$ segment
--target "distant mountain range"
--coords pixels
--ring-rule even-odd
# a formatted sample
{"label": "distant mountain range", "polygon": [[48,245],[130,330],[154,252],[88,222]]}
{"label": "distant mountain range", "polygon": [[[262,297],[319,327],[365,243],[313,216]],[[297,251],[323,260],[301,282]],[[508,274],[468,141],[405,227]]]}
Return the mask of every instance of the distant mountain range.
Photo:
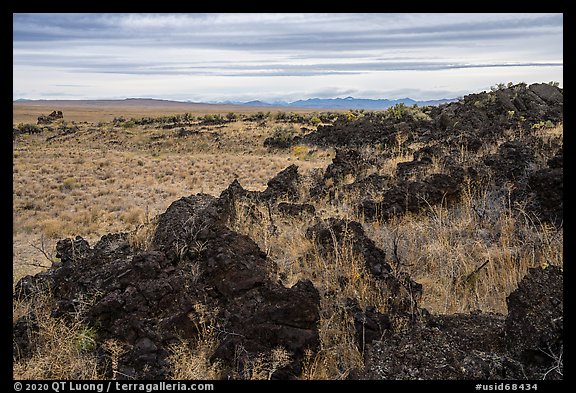
{"label": "distant mountain range", "polygon": [[188,101],[175,101],[159,99],[145,98],[133,98],[114,100],[33,100],[22,98],[12,101],[16,103],[29,104],[33,105],[45,102],[57,102],[60,104],[65,104],[72,105],[76,103],[93,104],[99,104],[106,103],[111,104],[118,103],[122,103],[126,105],[140,105],[144,104],[157,106],[158,105],[164,106],[177,105],[230,105],[239,106],[287,108],[307,108],[328,110],[332,109],[337,110],[359,109],[372,110],[383,110],[401,103],[410,106],[415,104],[419,106],[434,106],[459,100],[454,98],[420,101],[409,98],[393,99],[366,99],[347,97],[345,98],[331,98],[327,99],[315,98],[293,101],[294,102],[278,101],[269,102],[267,101],[255,100],[246,102],[236,101],[229,101],[204,103]]}
{"label": "distant mountain range", "polygon": [[231,104],[249,106],[264,106],[310,108],[327,109],[355,109],[378,110],[386,109],[395,105],[402,103],[408,106],[414,105],[423,106],[435,106],[450,102],[454,102],[458,100],[457,98],[451,98],[435,100],[428,100],[420,101],[409,98],[404,98],[391,100],[387,99],[365,99],[350,97],[344,98],[331,98],[327,99],[315,98],[290,102],[280,101],[269,102],[257,100],[246,102],[231,101],[221,102],[217,104]]}

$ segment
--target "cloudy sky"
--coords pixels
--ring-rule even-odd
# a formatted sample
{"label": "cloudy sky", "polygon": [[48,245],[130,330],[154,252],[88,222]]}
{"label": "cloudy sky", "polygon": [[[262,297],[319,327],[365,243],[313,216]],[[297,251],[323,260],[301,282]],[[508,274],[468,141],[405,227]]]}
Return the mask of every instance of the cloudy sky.
{"label": "cloudy sky", "polygon": [[142,97],[209,102],[231,100],[292,100],[315,97],[399,98],[432,99],[455,97],[488,89],[499,82],[563,82],[563,14],[414,14],[13,14],[13,98],[48,99],[93,99]]}

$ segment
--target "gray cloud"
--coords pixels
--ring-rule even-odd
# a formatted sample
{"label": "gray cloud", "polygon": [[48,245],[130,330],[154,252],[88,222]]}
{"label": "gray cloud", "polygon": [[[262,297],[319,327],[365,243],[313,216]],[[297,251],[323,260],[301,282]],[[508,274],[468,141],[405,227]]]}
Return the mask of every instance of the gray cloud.
{"label": "gray cloud", "polygon": [[[563,67],[563,14],[13,14],[13,68],[28,77],[40,78],[52,70],[61,79],[46,82],[54,87],[75,89],[92,85],[76,80],[87,73],[100,75],[99,83],[115,84],[107,79],[112,74],[154,78],[164,76],[211,77],[233,78],[242,77],[272,79],[278,77],[363,77],[370,73],[440,71],[474,69],[494,76],[499,71],[535,68]],[[14,77],[15,91],[18,85],[30,82]],[[65,78],[76,75],[73,83]],[[366,85],[357,91],[371,88]]]}
{"label": "gray cloud", "polygon": [[407,25],[405,16],[382,14],[303,15],[291,14],[280,16],[261,14],[241,14],[234,17],[227,15],[219,17],[214,15],[178,14],[146,15],[132,14],[14,14],[13,42],[73,42],[123,44],[129,42],[133,45],[207,48],[265,50],[271,51],[312,49],[322,51],[338,49],[355,49],[406,46],[420,47],[432,43],[441,45],[447,41],[461,41],[474,39],[489,40],[507,40],[522,37],[533,32],[540,34],[557,34],[562,31],[563,14],[541,15],[530,15],[490,14],[483,17],[472,14],[449,14],[441,19],[427,15],[409,14],[412,23]]}
{"label": "gray cloud", "polygon": [[458,62],[431,61],[386,61],[304,64],[276,63],[248,64],[235,64],[228,62],[213,66],[207,65],[168,65],[144,64],[133,62],[117,62],[111,61],[95,62],[91,59],[61,59],[57,57],[46,57],[35,64],[37,65],[58,66],[67,67],[76,72],[91,73],[146,75],[196,75],[247,76],[267,77],[280,76],[307,76],[351,74],[380,71],[434,71],[456,69],[489,68],[522,67],[563,67],[562,62],[529,62],[507,63],[490,63],[470,64]]}
{"label": "gray cloud", "polygon": [[86,84],[54,84],[51,86],[58,87],[68,87],[81,88],[93,86],[94,85]]}

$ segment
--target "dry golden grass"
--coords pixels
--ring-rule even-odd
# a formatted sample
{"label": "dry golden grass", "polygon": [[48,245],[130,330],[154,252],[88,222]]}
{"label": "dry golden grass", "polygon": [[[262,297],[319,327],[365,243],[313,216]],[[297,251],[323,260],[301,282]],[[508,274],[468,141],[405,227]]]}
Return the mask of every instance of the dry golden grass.
{"label": "dry golden grass", "polygon": [[83,380],[104,379],[103,375],[99,372],[97,358],[93,351],[95,343],[95,331],[77,321],[67,322],[50,316],[50,297],[46,293],[37,297],[32,301],[15,301],[13,309],[13,317],[24,315],[35,315],[39,330],[33,339],[34,347],[30,358],[13,362],[13,379],[51,379],[64,380],[68,379]]}
{"label": "dry golden grass", "polygon": [[[495,204],[487,211],[481,220],[472,207],[488,203],[483,199],[465,199],[460,205],[449,209],[442,206],[431,208],[428,214],[418,215],[408,214],[387,224],[375,223],[365,223],[365,228],[370,237],[382,248],[392,255],[396,243],[401,268],[424,286],[424,294],[420,305],[435,313],[448,314],[478,310],[507,314],[506,298],[516,287],[529,268],[547,264],[563,266],[563,229],[531,223],[528,214],[513,214],[504,201],[491,201]],[[494,198],[488,195],[479,198]]]}
{"label": "dry golden grass", "polygon": [[[201,134],[178,138],[173,131],[146,126],[120,127],[83,124],[77,133],[45,141],[57,131],[36,135],[21,135],[14,140],[13,159],[14,284],[22,276],[44,270],[55,255],[55,239],[80,234],[92,243],[108,232],[131,231],[130,240],[137,248],[146,249],[155,227],[154,217],[165,210],[172,201],[182,196],[203,192],[218,196],[236,177],[246,189],[263,190],[273,176],[294,162],[304,176],[300,201],[308,203],[309,171],[328,166],[333,151],[297,146],[289,150],[271,151],[263,147],[263,141],[274,130],[275,122],[264,123],[236,122],[221,126],[195,127]],[[457,206],[434,206],[418,214],[408,214],[388,222],[368,222],[355,215],[353,207],[361,195],[349,195],[336,206],[320,201],[314,204],[320,220],[335,216],[359,221],[370,238],[385,251],[390,261],[397,257],[396,273],[405,272],[424,286],[424,295],[419,305],[435,313],[448,314],[477,310],[506,313],[506,298],[531,266],[563,265],[563,229],[536,222],[518,205],[511,205],[507,194],[471,182]],[[386,312],[385,289],[366,272],[364,262],[346,242],[335,244],[335,255],[322,255],[305,235],[311,220],[285,217],[258,206],[264,218],[262,223],[254,225],[240,203],[231,228],[252,238],[278,266],[273,278],[290,287],[302,278],[311,279],[321,296],[318,352],[306,353],[302,379],[345,379],[352,369],[363,366],[363,353],[355,345],[353,320],[344,307],[347,298],[357,298],[361,307],[374,306],[381,312]],[[20,378],[101,378],[95,367],[95,358],[79,344],[87,330],[79,324],[65,324],[48,316],[46,303],[16,303],[12,318],[27,314],[33,306],[42,319],[37,350],[31,360],[14,363],[14,376]],[[208,361],[219,340],[208,315],[198,324],[199,338],[195,343],[182,343],[171,348],[172,379],[214,379],[222,376],[220,365]],[[292,356],[280,347],[270,353],[259,354],[238,378],[267,379]],[[381,163],[378,173],[394,176],[397,163],[412,160],[411,152],[420,147],[399,139],[390,158]],[[538,134],[547,144],[561,141],[564,128],[538,129]],[[120,343],[108,343],[106,347],[112,366],[123,349]],[[77,114],[98,122],[109,119],[101,114]],[[440,173],[444,170],[437,159],[427,173]],[[465,162],[471,154],[463,149],[457,160]],[[497,145],[485,146],[485,152],[496,152]]]}
{"label": "dry golden grass", "polygon": [[[250,122],[234,122],[223,127],[211,126],[201,134],[181,138],[174,136],[175,130],[160,130],[136,126],[130,129],[108,126],[81,125],[77,133],[45,141],[49,137],[56,135],[57,130],[36,135],[21,135],[14,141],[13,162],[14,283],[24,275],[39,272],[38,265],[50,264],[33,246],[39,246],[43,237],[46,241],[47,253],[54,253],[55,240],[80,234],[92,243],[105,233],[132,230],[147,220],[164,211],[172,201],[181,197],[201,192],[217,196],[236,178],[246,189],[263,190],[273,176],[295,161],[303,172],[312,168],[327,166],[331,152],[318,150],[301,158],[289,151],[272,152],[262,146],[275,123],[263,126]],[[219,136],[216,142],[211,132],[217,132]]]}
{"label": "dry golden grass", "polygon": [[[367,272],[362,257],[353,252],[349,241],[335,242],[333,254],[325,255],[318,250],[314,241],[305,237],[306,229],[312,224],[307,220],[296,219],[276,214],[269,214],[265,207],[257,206],[264,221],[255,226],[247,215],[242,202],[236,206],[236,219],[230,225],[232,229],[249,236],[258,244],[277,265],[274,280],[280,279],[284,285],[290,287],[300,279],[310,279],[321,295],[319,331],[320,346],[317,352],[307,354],[301,377],[305,379],[345,379],[354,368],[362,367],[363,361],[362,351],[357,348],[354,337],[355,331],[352,316],[344,309],[348,298],[358,299],[360,307],[374,306],[381,312],[386,312],[386,289]],[[325,210],[325,218],[332,217],[334,212]],[[273,236],[270,230],[271,226],[275,228]]]}
{"label": "dry golden grass", "polygon": [[261,107],[253,106],[206,104],[201,104],[178,102],[168,102],[143,100],[139,102],[134,100],[122,101],[99,100],[91,101],[63,100],[41,100],[43,101],[13,102],[13,120],[14,124],[23,123],[36,123],[37,117],[41,115],[47,115],[57,108],[62,111],[66,119],[78,122],[100,122],[110,121],[117,117],[133,118],[152,117],[188,113],[195,115],[216,114],[226,114],[230,112],[248,114],[260,112],[267,113],[267,112],[288,111],[296,113],[310,113],[315,111],[314,109],[298,108],[289,108],[265,106]]}
{"label": "dry golden grass", "polygon": [[208,360],[217,348],[219,343],[215,329],[216,324],[215,317],[215,310],[209,311],[201,304],[195,306],[195,313],[199,316],[199,320],[194,321],[198,332],[198,335],[192,348],[185,340],[169,347],[170,355],[168,360],[172,366],[171,378],[178,380],[189,380],[220,379],[222,372],[221,366],[218,362],[212,363]]}
{"label": "dry golden grass", "polygon": [[[467,181],[461,202],[451,206],[437,205],[417,214],[409,213],[387,222],[369,222],[355,215],[353,207],[360,195],[349,195],[336,207],[321,202],[313,203],[321,219],[336,217],[356,220],[362,224],[368,236],[387,253],[388,263],[397,260],[398,264],[393,266],[395,273],[405,272],[423,285],[424,293],[419,305],[436,314],[463,313],[478,310],[507,314],[506,297],[514,290],[529,268],[550,265],[563,266],[563,228],[538,222],[519,205],[510,204],[509,194]],[[321,295],[320,347],[317,352],[307,354],[302,375],[304,379],[345,379],[351,370],[364,364],[362,354],[354,342],[352,317],[343,308],[347,297],[358,299],[361,307],[373,305],[381,312],[386,312],[385,290],[366,273],[363,260],[353,253],[349,244],[334,244],[337,251],[331,258],[321,255],[304,235],[311,222],[268,213],[265,207],[257,206],[264,221],[258,225],[253,225],[243,206],[237,206],[236,221],[230,224],[233,229],[252,237],[278,266],[277,276],[287,287],[295,284],[299,278],[311,279]],[[395,176],[393,169],[398,162],[411,161],[412,156],[400,150],[382,164],[380,173]],[[428,173],[442,173],[443,167],[434,162]],[[562,135],[557,128],[553,132],[548,131],[545,137]],[[306,189],[301,189],[302,202],[310,203],[306,196]],[[489,147],[493,153],[497,147]],[[269,230],[275,228],[274,234]]]}

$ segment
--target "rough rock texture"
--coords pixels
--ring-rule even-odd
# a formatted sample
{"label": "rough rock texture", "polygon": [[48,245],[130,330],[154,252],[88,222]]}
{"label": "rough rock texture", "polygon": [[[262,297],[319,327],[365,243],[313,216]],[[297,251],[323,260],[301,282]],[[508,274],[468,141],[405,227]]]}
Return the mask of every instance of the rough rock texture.
{"label": "rough rock texture", "polygon": [[308,134],[298,139],[298,143],[308,144],[322,146],[349,147],[359,147],[367,145],[392,145],[396,142],[398,135],[400,135],[412,138],[410,130],[416,130],[415,133],[426,135],[433,131],[434,125],[432,121],[428,120],[420,120],[409,118],[401,119],[387,118],[377,115],[367,114],[354,121],[350,122],[344,118],[340,118],[332,125],[322,125],[318,126],[316,131]]}
{"label": "rough rock texture", "polygon": [[402,334],[394,333],[387,334],[383,339],[374,343],[366,353],[366,365],[364,370],[355,376],[362,379],[481,379],[485,380],[502,379],[524,379],[522,364],[496,349],[503,347],[502,338],[499,333],[502,329],[503,317],[495,315],[471,314],[433,317],[428,321],[415,324]]}
{"label": "rough rock texture", "polygon": [[560,122],[563,118],[563,89],[546,84],[535,84],[528,86],[519,84],[510,88],[494,92],[473,94],[468,95],[459,101],[431,108],[426,112],[428,119],[423,119],[411,116],[385,117],[376,113],[372,114],[368,113],[353,121],[341,118],[332,125],[319,126],[317,130],[301,138],[297,143],[303,143],[322,146],[347,147],[355,147],[378,144],[392,146],[396,142],[398,134],[406,137],[408,141],[421,141],[426,142],[449,139],[454,146],[464,146],[474,152],[488,140],[496,140],[504,131],[519,126],[528,129],[534,124],[544,121]]}
{"label": "rough rock texture", "polygon": [[259,198],[268,201],[274,202],[281,198],[286,199],[290,201],[294,201],[298,200],[299,194],[299,183],[300,179],[297,166],[293,164],[280,172],[267,183],[267,189],[260,193]]}
{"label": "rough rock texture", "polygon": [[335,157],[332,159],[332,163],[328,165],[321,180],[311,188],[310,195],[316,199],[329,195],[331,199],[334,199],[334,190],[343,183],[346,178],[361,178],[365,172],[373,163],[367,161],[360,152],[354,149],[336,149]]}
{"label": "rough rock texture", "polygon": [[377,277],[381,277],[386,278],[392,274],[392,270],[385,260],[386,256],[385,252],[377,247],[371,239],[366,236],[362,227],[358,222],[331,218],[325,223],[319,223],[309,228],[306,233],[306,237],[310,239],[314,239],[324,253],[334,252],[336,248],[352,247],[353,251],[362,257],[364,260],[368,271]]}
{"label": "rough rock texture", "polygon": [[[196,311],[199,304],[217,312],[212,322],[222,342],[212,358],[220,360],[231,369],[243,369],[245,363],[259,354],[281,346],[291,353],[293,361],[272,377],[293,378],[299,374],[304,350],[318,346],[319,294],[310,281],[301,280],[289,289],[271,279],[274,265],[250,238],[230,230],[223,223],[232,210],[229,202],[236,188],[232,185],[218,198],[200,194],[175,201],[159,219],[150,251],[134,250],[128,242],[127,234],[105,235],[93,248],[81,237],[59,241],[56,247],[61,264],[35,278],[26,277],[17,285],[15,296],[29,296],[36,290],[39,281],[49,286],[56,301],[52,316],[65,318],[76,316],[97,329],[99,339],[116,338],[126,345],[129,350],[119,358],[118,375],[128,378],[149,379],[166,378],[170,370],[166,358],[168,354],[167,347],[179,339],[193,339],[198,335],[197,325],[204,316]],[[20,340],[14,342],[20,352],[27,352],[27,342]],[[15,323],[16,332],[22,330],[23,320]],[[237,356],[239,348],[243,348],[242,356]]]}
{"label": "rough rock texture", "polygon": [[421,160],[415,160],[407,162],[398,163],[396,169],[396,173],[397,177],[402,179],[406,179],[410,178],[416,174],[422,173],[431,165],[432,161],[431,159],[423,159]]}
{"label": "rough rock texture", "polygon": [[[563,352],[563,272],[559,267],[551,266],[546,269],[535,268],[531,269],[515,291],[511,293],[507,299],[508,313],[505,324],[506,343],[509,351],[535,370],[531,370],[536,374],[543,369],[550,369],[560,360]],[[552,372],[548,376],[558,378],[558,373]]]}
{"label": "rough rock texture", "polygon": [[278,212],[287,216],[301,216],[305,215],[314,216],[315,212],[314,206],[310,204],[299,204],[282,202],[277,205]]}
{"label": "rough rock texture", "polygon": [[[173,257],[177,256],[191,241],[196,241],[199,232],[206,229],[209,224],[213,224],[213,222],[206,222],[202,213],[208,206],[212,207],[216,198],[206,194],[198,194],[190,197],[185,197],[173,202],[167,210],[159,216],[158,226],[152,239],[152,246],[169,254]],[[233,184],[227,189],[229,190],[236,184]],[[225,211],[229,212],[231,208]]]}
{"label": "rough rock texture", "polygon": [[384,251],[377,247],[373,241],[365,235],[363,228],[358,222],[331,218],[324,223],[320,222],[309,228],[306,233],[306,237],[315,241],[322,252],[326,254],[334,254],[336,248],[341,253],[343,248],[351,247],[353,253],[363,259],[367,270],[371,275],[385,283],[388,294],[388,309],[395,314],[413,314],[417,308],[417,304],[422,294],[422,286],[406,276],[394,275],[390,266],[386,261],[386,255]]}
{"label": "rough rock texture", "polygon": [[487,165],[491,168],[496,177],[496,181],[503,182],[507,181],[520,180],[525,177],[529,164],[534,160],[534,152],[528,147],[518,141],[508,141],[499,146],[497,154],[485,157],[484,162]]}
{"label": "rough rock texture", "polygon": [[15,360],[19,360],[30,357],[33,353],[39,329],[36,314],[31,313],[18,319],[13,325],[12,336],[13,334],[13,356]]}
{"label": "rough rock texture", "polygon": [[421,317],[400,332],[386,327],[382,329],[375,328],[374,317],[367,325],[372,327],[366,331],[373,337],[375,331],[382,337],[372,342],[366,341],[365,368],[352,373],[350,378],[359,379],[474,379],[493,380],[562,379],[563,323],[563,275],[561,269],[556,267],[530,269],[517,288],[507,299],[509,311],[507,316],[488,313],[475,312],[468,314],[442,315],[436,316],[420,312]]}
{"label": "rough rock texture", "polygon": [[[459,200],[469,181],[480,188],[490,185],[511,190],[511,203],[527,204],[527,211],[536,214],[539,220],[559,225],[562,220],[562,162],[563,156],[561,144],[554,140],[547,142],[534,134],[547,122],[553,124],[563,121],[563,93],[561,89],[547,84],[536,84],[529,87],[520,84],[507,89],[468,95],[461,101],[426,109],[430,120],[421,120],[408,116],[393,118],[377,113],[366,113],[356,120],[339,119],[331,126],[319,127],[317,131],[305,136],[301,142],[336,147],[336,155],[319,180],[309,189],[313,199],[326,199],[335,206],[343,201],[356,200],[356,213],[368,220],[384,221],[407,212],[419,212],[440,204],[447,206]],[[393,176],[383,175],[382,170],[390,171],[380,165],[390,157],[390,146],[399,146],[408,150],[411,142],[416,142],[412,161],[398,162]],[[358,147],[367,145],[386,147],[366,154]],[[547,162],[548,168],[539,168],[539,153],[551,158]]]}
{"label": "rough rock texture", "polygon": [[37,124],[41,125],[42,124],[50,124],[56,120],[61,119],[63,118],[63,114],[62,111],[54,111],[47,116],[43,115],[42,115],[37,118]]}
{"label": "rough rock texture", "polygon": [[408,181],[400,180],[393,186],[387,189],[383,192],[381,201],[375,201],[371,199],[366,199],[357,206],[357,212],[369,220],[375,219],[386,220],[403,213],[407,211],[413,212],[417,212],[423,209],[427,209],[437,204],[442,203],[448,204],[458,200],[463,186],[463,175],[460,171],[455,171],[449,174],[439,173],[432,174],[421,180]]}
{"label": "rough rock texture", "polygon": [[[472,181],[482,192],[487,185],[497,198],[507,196],[514,210],[519,206],[539,223],[553,223],[560,229],[563,221],[563,150],[558,135],[546,135],[545,123],[563,120],[563,91],[546,84],[519,85],[504,90],[469,95],[459,102],[442,105],[410,117],[401,110],[393,116],[367,112],[352,122],[342,115],[332,126],[318,126],[318,130],[298,138],[297,142],[337,147],[333,162],[313,179],[309,191],[301,188],[306,183],[294,164],[277,174],[262,192],[245,190],[236,179],[217,198],[203,193],[181,198],[160,215],[149,249],[136,249],[126,232],[103,236],[93,247],[81,237],[61,240],[56,245],[58,261],[45,272],[22,278],[15,287],[14,298],[27,300],[47,288],[53,298],[52,317],[82,322],[97,331],[97,353],[103,353],[102,342],[110,337],[120,341],[126,350],[118,360],[118,378],[159,379],[169,377],[168,348],[183,339],[192,344],[202,333],[202,324],[209,323],[219,342],[210,360],[224,364],[224,378],[248,376],[251,360],[280,346],[291,353],[291,363],[275,372],[272,378],[298,378],[306,349],[319,349],[320,295],[311,281],[303,279],[288,288],[276,279],[277,267],[252,239],[229,228],[241,216],[248,224],[273,226],[273,213],[285,221],[302,220],[309,226],[306,235],[328,262],[344,250],[365,263],[365,274],[376,280],[387,300],[384,313],[351,297],[341,307],[353,323],[356,344],[365,357],[365,369],[353,371],[351,378],[380,379],[561,379],[563,370],[563,274],[561,268],[531,269],[508,299],[509,315],[482,314],[432,315],[418,305],[423,288],[408,275],[391,269],[390,257],[367,236],[359,222],[337,218],[318,218],[315,206],[305,201],[308,191],[313,203],[332,203],[337,210],[346,203],[367,220],[386,220],[407,212],[425,212],[436,205],[449,207],[458,202]],[[37,318],[32,312],[13,321],[14,360],[27,359],[35,350],[39,328]],[[390,169],[391,147],[397,148],[394,158],[412,155],[412,161],[400,162]],[[103,371],[112,376],[109,363],[102,359]],[[69,132],[61,128],[59,136]]]}
{"label": "rough rock texture", "polygon": [[528,209],[536,214],[542,221],[554,223],[557,226],[561,226],[563,219],[563,167],[547,168],[538,170],[530,174],[528,181],[529,189],[532,196],[532,200],[528,207]]}
{"label": "rough rock texture", "polygon": [[371,344],[372,342],[381,340],[384,336],[385,332],[392,329],[392,323],[389,315],[380,313],[373,307],[368,307],[363,310],[359,305],[357,300],[355,299],[348,298],[346,305],[347,311],[352,315],[354,323],[356,344],[359,350],[363,352],[365,351],[367,344]]}

